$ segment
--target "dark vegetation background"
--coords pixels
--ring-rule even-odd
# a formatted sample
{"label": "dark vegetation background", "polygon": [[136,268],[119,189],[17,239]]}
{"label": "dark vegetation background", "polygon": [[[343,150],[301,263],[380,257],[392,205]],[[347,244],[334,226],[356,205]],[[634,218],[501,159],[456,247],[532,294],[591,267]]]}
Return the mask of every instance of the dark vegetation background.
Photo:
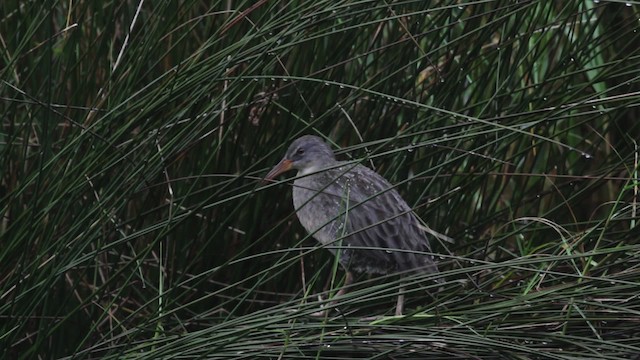
{"label": "dark vegetation background", "polygon": [[[632,1],[153,1],[1,1],[0,6],[0,162],[0,349],[3,358],[29,359],[80,358],[448,358],[630,358],[640,353],[640,249],[637,208],[640,83],[640,4]],[[344,276],[331,257],[306,235],[293,215],[288,181],[263,186],[257,181],[280,159],[289,143],[302,134],[318,134],[333,142],[342,158],[362,159],[392,182],[429,227],[454,239],[452,243],[431,238],[445,282],[439,293],[421,274],[408,277],[406,317],[392,318],[399,279],[366,279],[336,305],[342,310],[321,318],[308,316],[320,308],[315,296],[331,278],[333,294]]]}

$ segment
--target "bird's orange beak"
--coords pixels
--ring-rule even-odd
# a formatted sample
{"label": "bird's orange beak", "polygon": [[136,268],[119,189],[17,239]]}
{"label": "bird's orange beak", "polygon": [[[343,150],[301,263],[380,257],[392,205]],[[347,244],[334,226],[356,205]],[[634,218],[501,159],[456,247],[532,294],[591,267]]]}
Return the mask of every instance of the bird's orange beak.
{"label": "bird's orange beak", "polygon": [[284,158],[265,176],[265,177],[263,181],[270,181],[272,180],[279,175],[292,169],[292,161],[288,159]]}

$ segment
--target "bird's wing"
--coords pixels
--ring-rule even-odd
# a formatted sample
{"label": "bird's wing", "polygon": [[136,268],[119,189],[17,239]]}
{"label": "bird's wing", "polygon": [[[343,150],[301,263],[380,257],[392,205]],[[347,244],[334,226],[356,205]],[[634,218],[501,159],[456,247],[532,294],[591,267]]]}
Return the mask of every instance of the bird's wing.
{"label": "bird's wing", "polygon": [[367,264],[377,264],[389,271],[398,271],[421,268],[428,272],[438,272],[431,255],[422,253],[431,251],[426,234],[420,229],[418,221],[411,209],[388,181],[365,166],[357,165],[352,170],[339,177],[336,181],[341,182],[342,187],[349,196],[343,196],[343,205],[341,210],[346,218],[344,237],[346,245],[352,247],[370,247],[379,249],[353,251],[350,255],[350,265],[359,268],[368,268]]}

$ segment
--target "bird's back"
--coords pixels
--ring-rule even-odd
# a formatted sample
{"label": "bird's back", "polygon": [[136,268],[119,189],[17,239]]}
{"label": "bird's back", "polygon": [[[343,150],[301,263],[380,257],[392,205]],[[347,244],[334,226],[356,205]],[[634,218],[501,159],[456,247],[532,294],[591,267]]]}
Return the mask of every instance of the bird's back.
{"label": "bird's back", "polygon": [[[389,182],[372,170],[359,164],[340,162],[336,162],[329,169],[298,178],[294,182],[293,199],[299,220],[308,232],[321,243],[326,245],[335,253],[340,246],[340,262],[346,268],[356,272],[384,274],[413,269],[433,273],[438,271],[432,255],[423,253],[431,252],[427,237],[414,213]],[[359,249],[364,247],[373,249]]]}

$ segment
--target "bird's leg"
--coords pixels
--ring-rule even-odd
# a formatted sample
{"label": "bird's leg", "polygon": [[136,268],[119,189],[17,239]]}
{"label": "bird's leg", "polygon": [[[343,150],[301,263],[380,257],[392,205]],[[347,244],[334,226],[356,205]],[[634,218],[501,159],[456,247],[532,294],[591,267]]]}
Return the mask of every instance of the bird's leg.
{"label": "bird's leg", "polygon": [[403,314],[404,300],[404,287],[400,287],[395,310],[395,316],[402,316]]}
{"label": "bird's leg", "polygon": [[[353,275],[350,271],[346,271],[346,275],[345,282],[341,288],[338,292],[334,297],[340,296],[346,293],[347,292],[346,287],[348,287],[353,281]],[[324,287],[323,288],[323,293],[328,293],[330,289],[332,277],[328,277]],[[318,295],[318,300],[323,300],[323,296],[322,295]]]}
{"label": "bird's leg", "polygon": [[[343,285],[333,298],[337,298],[345,294],[350,290],[346,289],[352,284],[354,276],[350,271],[346,271],[345,281]],[[322,317],[327,316],[331,308],[333,308],[336,302],[335,300],[331,300],[327,305],[326,309],[318,312],[312,313],[311,316]]]}
{"label": "bird's leg", "polygon": [[350,271],[346,271],[346,275],[344,284],[335,296],[335,297],[339,297],[343,295],[349,291],[347,288],[350,286],[353,281],[353,275]]}

